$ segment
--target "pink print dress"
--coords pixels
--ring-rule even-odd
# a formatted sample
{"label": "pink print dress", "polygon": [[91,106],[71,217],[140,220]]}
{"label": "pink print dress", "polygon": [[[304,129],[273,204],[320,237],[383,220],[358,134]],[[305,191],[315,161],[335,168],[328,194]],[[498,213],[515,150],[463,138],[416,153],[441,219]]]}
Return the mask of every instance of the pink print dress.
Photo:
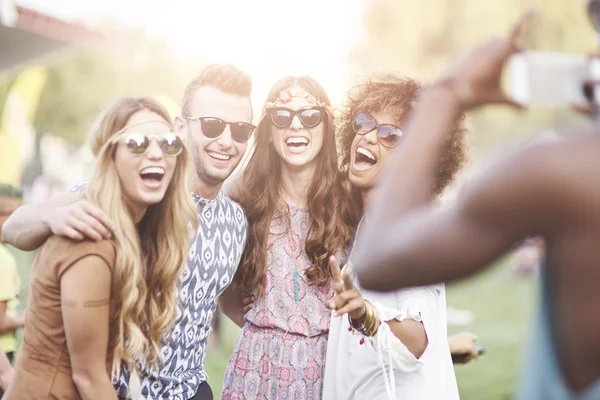
{"label": "pink print dress", "polygon": [[328,334],[331,312],[325,306],[325,302],[333,296],[332,285],[322,288],[308,284],[304,272],[311,264],[304,250],[309,224],[308,210],[289,206],[289,225],[283,218],[275,219],[271,223],[267,254],[266,295],[258,299],[246,317],[246,322],[239,336],[225,374],[222,400],[286,399],[303,400],[321,399],[322,394]]}

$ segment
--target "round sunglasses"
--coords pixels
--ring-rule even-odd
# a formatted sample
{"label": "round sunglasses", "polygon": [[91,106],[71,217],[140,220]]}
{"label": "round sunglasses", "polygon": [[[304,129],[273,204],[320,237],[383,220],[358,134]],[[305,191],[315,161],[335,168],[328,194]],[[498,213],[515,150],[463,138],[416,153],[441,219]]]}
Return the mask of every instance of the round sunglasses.
{"label": "round sunglasses", "polygon": [[182,116],[184,119],[194,121],[200,121],[202,133],[208,138],[213,139],[219,137],[224,131],[227,125],[229,125],[232,137],[233,140],[239,143],[244,143],[248,141],[257,127],[253,125],[245,122],[228,122],[216,117],[192,117]]}
{"label": "round sunglasses", "polygon": [[314,106],[312,107],[295,110],[284,107],[270,107],[266,109],[267,114],[269,115],[274,126],[281,129],[288,128],[291,124],[295,116],[297,116],[304,127],[308,128],[312,128],[320,124],[325,113],[325,107],[319,106]]}
{"label": "round sunglasses", "polygon": [[356,134],[365,135],[373,130],[377,129],[377,137],[379,142],[384,146],[390,148],[396,147],[399,143],[400,139],[404,134],[400,128],[392,124],[378,124],[377,120],[367,112],[359,112],[356,116],[353,125],[353,129]]}
{"label": "round sunglasses", "polygon": [[151,140],[156,140],[162,152],[166,156],[177,156],[182,152],[183,144],[179,136],[173,133],[154,135],[149,135],[139,132],[129,132],[122,135],[116,139],[124,142],[129,152],[136,155],[144,155],[148,150]]}

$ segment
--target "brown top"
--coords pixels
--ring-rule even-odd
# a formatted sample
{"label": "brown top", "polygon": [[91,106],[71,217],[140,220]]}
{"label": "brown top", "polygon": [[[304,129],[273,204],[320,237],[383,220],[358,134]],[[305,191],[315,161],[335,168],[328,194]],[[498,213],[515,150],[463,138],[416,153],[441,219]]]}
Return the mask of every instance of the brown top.
{"label": "brown top", "polygon": [[[88,241],[76,242],[57,236],[52,236],[41,249],[34,266],[23,340],[19,353],[15,377],[3,400],[19,400],[58,399],[63,400],[80,399],[80,395],[72,379],[71,368],[61,310],[60,280],[63,273],[76,262],[84,262],[91,256],[99,256],[105,261],[113,274],[116,255],[116,250],[112,242],[105,240],[97,242]],[[110,328],[109,339],[109,349],[112,348],[115,339],[114,330]],[[112,350],[109,350],[107,357],[107,371],[110,371]],[[115,307],[111,303],[110,320],[115,322]]]}

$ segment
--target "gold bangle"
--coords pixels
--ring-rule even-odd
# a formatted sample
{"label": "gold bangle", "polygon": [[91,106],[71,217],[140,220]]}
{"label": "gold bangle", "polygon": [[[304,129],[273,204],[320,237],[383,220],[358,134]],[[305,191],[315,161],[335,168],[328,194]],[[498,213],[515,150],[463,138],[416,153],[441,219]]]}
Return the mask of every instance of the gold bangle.
{"label": "gold bangle", "polygon": [[374,336],[377,332],[378,329],[380,325],[380,319],[376,313],[374,311],[372,323],[368,330],[369,336]]}
{"label": "gold bangle", "polygon": [[377,332],[381,324],[381,320],[379,315],[373,305],[373,313],[374,317],[373,324],[371,331],[372,335],[370,336],[374,336]]}
{"label": "gold bangle", "polygon": [[366,320],[368,316],[369,310],[369,309],[367,304],[365,300],[365,313],[360,319],[356,320],[351,318],[349,314],[348,313],[348,318],[350,326],[356,330],[361,331],[365,325]]}
{"label": "gold bangle", "polygon": [[374,315],[374,311],[372,305],[367,301],[365,301],[368,310],[367,317],[364,322],[363,329],[364,333],[368,336],[372,336],[370,334],[372,330],[374,322],[375,317]]}
{"label": "gold bangle", "polygon": [[375,335],[380,325],[380,319],[375,309],[371,303],[365,300],[365,304],[366,310],[365,318],[362,324],[358,327],[356,329],[364,335],[369,337]]}

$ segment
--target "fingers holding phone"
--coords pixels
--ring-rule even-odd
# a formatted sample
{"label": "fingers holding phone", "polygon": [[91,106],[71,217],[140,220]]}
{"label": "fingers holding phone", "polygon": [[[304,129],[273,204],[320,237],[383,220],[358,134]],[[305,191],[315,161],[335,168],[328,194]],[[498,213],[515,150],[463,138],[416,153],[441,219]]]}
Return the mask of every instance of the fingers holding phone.
{"label": "fingers holding phone", "polygon": [[484,354],[485,350],[483,347],[476,345],[477,337],[471,333],[467,332],[461,332],[448,338],[449,345],[453,363],[456,364],[465,364],[469,362],[473,359],[477,359],[480,355]]}

